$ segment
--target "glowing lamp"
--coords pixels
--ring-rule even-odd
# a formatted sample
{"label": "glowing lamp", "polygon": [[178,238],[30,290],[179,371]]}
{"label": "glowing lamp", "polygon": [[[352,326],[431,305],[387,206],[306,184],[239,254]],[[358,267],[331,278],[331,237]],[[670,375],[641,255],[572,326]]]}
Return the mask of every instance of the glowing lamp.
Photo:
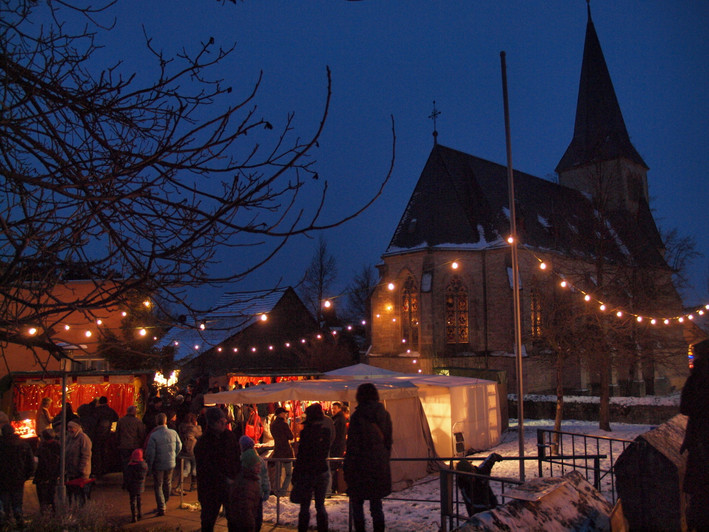
{"label": "glowing lamp", "polygon": [[66,324],[64,327],[64,328],[66,331],[70,330],[70,325]]}
{"label": "glowing lamp", "polygon": [[606,309],[606,308],[605,304],[601,304],[599,308],[601,311],[605,311]]}
{"label": "glowing lamp", "polygon": [[591,300],[591,296],[587,294],[584,296],[584,300],[587,302]]}
{"label": "glowing lamp", "polygon": [[85,332],[85,336],[88,338],[92,336],[92,332],[88,330],[86,331]]}
{"label": "glowing lamp", "polygon": [[[146,336],[147,332],[147,330],[143,328],[142,327],[139,331],[140,336]],[[177,343],[176,344],[177,346]]]}
{"label": "glowing lamp", "polygon": [[268,316],[265,314],[261,314],[260,319],[260,320],[265,322],[266,320],[267,322]]}
{"label": "glowing lamp", "polygon": [[514,242],[514,238],[511,236],[509,236],[507,240],[507,241],[509,244],[513,244]]}
{"label": "glowing lamp", "polygon": [[640,322],[644,321],[643,320],[642,316],[637,316],[636,319],[636,321],[640,323]]}
{"label": "glowing lamp", "polygon": [[453,261],[451,265],[452,269],[456,270],[457,269],[459,268],[459,263],[457,261]]}
{"label": "glowing lamp", "polygon": [[332,302],[330,300],[326,300],[325,302],[324,300],[323,306],[326,308],[331,308],[332,306]]}
{"label": "glowing lamp", "polygon": [[393,291],[395,288],[395,287],[394,283],[390,283],[392,282],[388,283],[387,287],[389,291]]}
{"label": "glowing lamp", "polygon": [[617,315],[618,318],[622,317],[623,315],[622,311],[617,311],[616,315]]}
{"label": "glowing lamp", "polygon": [[545,270],[547,267],[546,263],[542,262],[541,262],[539,267],[540,267],[541,270]]}
{"label": "glowing lamp", "polygon": [[28,329],[28,334],[31,336],[33,336],[37,334],[37,329],[34,327],[32,327]]}

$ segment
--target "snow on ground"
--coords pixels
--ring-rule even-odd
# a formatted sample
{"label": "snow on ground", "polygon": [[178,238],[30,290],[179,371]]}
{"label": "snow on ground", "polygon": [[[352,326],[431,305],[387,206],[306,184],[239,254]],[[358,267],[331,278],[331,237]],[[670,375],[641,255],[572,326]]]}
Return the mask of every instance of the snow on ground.
{"label": "snow on ground", "polygon": [[[389,497],[397,500],[384,499],[384,509],[386,518],[387,530],[391,532],[431,531],[436,532],[440,529],[439,484],[438,475],[434,474],[418,481],[410,488],[393,494]],[[631,440],[655,427],[648,425],[611,424],[612,432],[600,431],[597,422],[577,421],[564,421],[562,425],[561,431],[594,435],[616,439]],[[264,505],[264,520],[275,523],[278,510],[280,524],[296,527],[299,507],[281,497],[278,509],[275,497],[271,497]],[[339,532],[348,530],[348,497],[337,495],[325,501],[329,517],[330,529]],[[518,432],[516,420],[510,419],[510,428],[502,437],[500,444],[489,450],[475,456],[484,456],[494,452],[504,457],[517,457],[519,448]],[[524,420],[524,440],[525,456],[537,456],[537,428],[553,429],[553,420]],[[505,460],[494,465],[492,476],[518,480],[520,471],[519,460]],[[538,474],[538,466],[536,460],[529,460],[525,462],[525,479],[537,478]],[[565,446],[564,453],[584,454],[583,441],[579,438],[574,441],[573,450]],[[315,525],[315,514],[314,507],[311,503],[311,526]],[[367,514],[368,527],[371,531],[371,522]],[[365,513],[368,514],[368,503],[365,503]],[[422,498],[432,502],[419,502]],[[497,490],[493,483],[493,489]]]}

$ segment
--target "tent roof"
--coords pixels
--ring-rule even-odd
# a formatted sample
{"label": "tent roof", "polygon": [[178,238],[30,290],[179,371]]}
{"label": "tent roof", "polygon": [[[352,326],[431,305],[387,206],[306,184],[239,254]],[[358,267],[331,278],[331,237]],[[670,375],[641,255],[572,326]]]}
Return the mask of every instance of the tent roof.
{"label": "tent roof", "polygon": [[404,374],[364,364],[358,364],[326,373],[326,379],[299,381],[284,381],[279,383],[254,386],[247,388],[204,395],[205,403],[218,404],[264,403],[289,400],[312,401],[338,401],[356,402],[356,389],[364,379],[375,383],[381,400],[418,396],[418,388],[426,388],[430,393],[434,387],[448,388],[478,384],[495,384],[494,381],[464,377],[437,375]]}
{"label": "tent roof", "polygon": [[[285,381],[280,383],[260,385],[242,389],[209,394],[205,394],[204,401],[209,404],[221,404],[264,403],[289,400],[312,401],[340,401],[355,402],[357,388],[360,383],[352,380],[310,380],[306,381]],[[417,387],[410,382],[381,382],[377,382],[380,399],[385,400],[417,396]]]}
{"label": "tent roof", "polygon": [[331,377],[349,377],[361,379],[378,378],[384,376],[400,376],[405,374],[361,363],[354,365],[336,369],[325,373],[326,376]]}

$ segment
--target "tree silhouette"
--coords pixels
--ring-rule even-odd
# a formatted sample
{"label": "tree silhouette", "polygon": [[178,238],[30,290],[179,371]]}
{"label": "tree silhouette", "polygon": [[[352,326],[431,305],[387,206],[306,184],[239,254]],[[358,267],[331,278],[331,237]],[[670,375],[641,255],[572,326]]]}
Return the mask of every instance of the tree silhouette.
{"label": "tree silhouette", "polygon": [[[49,333],[67,312],[84,312],[90,319],[93,309],[128,305],[133,294],[161,294],[157,301],[185,307],[188,289],[206,284],[240,281],[266,263],[294,236],[333,227],[358,215],[377,198],[391,173],[391,166],[370,200],[333,220],[322,219],[328,181],[318,175],[313,156],[327,115],[331,96],[330,70],[325,73],[322,117],[306,137],[298,136],[292,112],[279,124],[262,116],[255,103],[260,80],[242,92],[218,75],[222,63],[234,47],[223,48],[211,38],[170,58],[162,53],[147,35],[145,43],[152,61],[152,70],[143,68],[138,76],[123,62],[102,67],[98,53],[103,35],[111,29],[110,2],[96,9],[74,1],[50,2],[21,1],[0,3],[0,69],[2,73],[0,139],[0,341],[29,345],[59,352]],[[52,297],[54,288],[76,274],[95,281],[96,290],[80,300]],[[235,262],[228,273],[218,275],[214,267],[222,249],[250,250],[252,259]],[[44,333],[28,339],[24,332],[30,324]],[[186,313],[198,314],[202,309],[188,307]]]}

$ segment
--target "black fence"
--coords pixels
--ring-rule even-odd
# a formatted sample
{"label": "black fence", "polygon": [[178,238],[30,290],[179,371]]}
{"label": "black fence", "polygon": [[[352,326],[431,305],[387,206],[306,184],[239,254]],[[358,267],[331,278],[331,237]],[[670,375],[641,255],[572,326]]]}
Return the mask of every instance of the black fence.
{"label": "black fence", "polygon": [[585,479],[604,495],[614,505],[617,498],[614,466],[618,457],[633,441],[628,440],[545,429],[537,429],[538,471],[538,477],[550,477],[561,476],[572,470],[578,470],[584,475]]}

